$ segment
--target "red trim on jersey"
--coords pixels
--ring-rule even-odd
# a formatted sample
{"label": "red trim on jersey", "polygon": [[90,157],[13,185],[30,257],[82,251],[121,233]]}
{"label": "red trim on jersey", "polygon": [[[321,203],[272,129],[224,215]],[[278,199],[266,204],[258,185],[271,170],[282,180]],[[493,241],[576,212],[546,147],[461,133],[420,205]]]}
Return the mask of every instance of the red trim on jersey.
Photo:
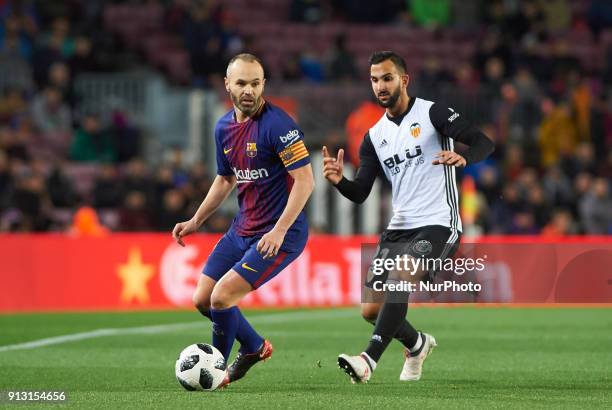
{"label": "red trim on jersey", "polygon": [[[244,203],[243,221],[242,222],[241,227],[244,232],[249,232],[253,230],[259,220],[261,220],[263,216],[263,210],[258,206],[257,199],[262,197],[262,188],[258,186],[256,182],[253,182],[251,187],[244,186],[245,194],[243,199]],[[258,128],[257,123],[253,121],[249,124],[243,137],[243,146],[240,148],[245,150],[247,142],[252,142],[258,140]],[[241,151],[243,160],[242,165],[243,169],[247,168],[252,169],[251,160],[244,151]]]}
{"label": "red trim on jersey", "polygon": [[[235,123],[230,124],[233,133],[232,138],[233,139],[232,144],[235,148],[236,152],[234,153],[236,161],[240,170],[248,167],[247,159],[244,153],[241,149],[245,148],[248,137],[248,132],[251,125],[250,120],[242,123]],[[243,199],[245,206],[249,206],[250,203],[254,202],[253,200],[249,201],[249,197],[245,191],[245,187],[241,187],[239,184],[238,189],[238,193]],[[238,227],[244,226],[245,215],[240,211],[237,222]]]}

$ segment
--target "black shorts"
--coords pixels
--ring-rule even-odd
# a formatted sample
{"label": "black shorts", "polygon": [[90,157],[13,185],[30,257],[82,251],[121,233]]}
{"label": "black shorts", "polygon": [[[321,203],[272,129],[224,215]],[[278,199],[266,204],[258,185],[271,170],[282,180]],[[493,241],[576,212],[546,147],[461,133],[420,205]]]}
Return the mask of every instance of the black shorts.
{"label": "black shorts", "polygon": [[[374,259],[394,259],[398,256],[409,255],[415,258],[434,259],[442,259],[451,258],[455,253],[459,246],[461,236],[461,232],[444,226],[436,225],[431,225],[407,230],[385,230],[381,235],[380,240],[373,261],[368,270],[364,283],[366,287],[373,288],[374,281],[380,281],[384,283],[389,279],[389,271],[385,270],[382,273],[374,274]],[[437,271],[434,269],[427,269],[429,279],[433,279]]]}

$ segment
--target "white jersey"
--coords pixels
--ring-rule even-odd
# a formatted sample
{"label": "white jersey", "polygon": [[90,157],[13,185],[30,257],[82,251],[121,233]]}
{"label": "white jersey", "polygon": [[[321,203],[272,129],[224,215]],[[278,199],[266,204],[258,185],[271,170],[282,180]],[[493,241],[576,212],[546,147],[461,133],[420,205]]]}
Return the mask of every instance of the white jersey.
{"label": "white jersey", "polygon": [[[393,215],[387,229],[411,229],[429,225],[442,225],[462,232],[462,226],[459,210],[459,199],[454,166],[432,164],[437,153],[444,150],[454,151],[454,139],[439,133],[440,122],[446,121],[451,125],[459,115],[453,109],[437,107],[434,113],[430,114],[433,102],[417,98],[411,98],[408,112],[401,118],[390,119],[385,113],[369,131],[369,137],[386,178],[390,181],[392,188],[392,199]],[[444,118],[440,118],[439,112],[443,113]]]}

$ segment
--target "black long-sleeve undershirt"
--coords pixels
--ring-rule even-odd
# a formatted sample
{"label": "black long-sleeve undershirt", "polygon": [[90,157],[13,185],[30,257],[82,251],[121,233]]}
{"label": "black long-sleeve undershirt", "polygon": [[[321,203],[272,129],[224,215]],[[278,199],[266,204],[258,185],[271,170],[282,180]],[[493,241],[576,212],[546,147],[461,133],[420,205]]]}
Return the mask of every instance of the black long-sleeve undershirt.
{"label": "black long-sleeve undershirt", "polygon": [[339,183],[335,185],[341,194],[353,202],[363,203],[370,193],[377,175],[383,175],[383,171],[368,132],[365,136],[360,148],[359,154],[360,160],[360,164],[357,170],[353,181],[348,180],[344,176]]}
{"label": "black long-sleeve undershirt", "polygon": [[484,159],[492,153],[494,149],[494,143],[483,133],[470,122],[458,113],[446,106],[434,102],[429,111],[430,120],[438,132],[443,136],[449,137],[462,143],[466,144],[469,148],[463,155],[468,165],[478,162]]}

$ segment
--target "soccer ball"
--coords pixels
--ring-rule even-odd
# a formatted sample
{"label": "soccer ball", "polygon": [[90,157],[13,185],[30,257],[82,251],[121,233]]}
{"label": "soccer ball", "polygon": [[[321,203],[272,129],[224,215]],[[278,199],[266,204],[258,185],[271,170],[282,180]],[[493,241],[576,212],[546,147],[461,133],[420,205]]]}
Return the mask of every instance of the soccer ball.
{"label": "soccer ball", "polygon": [[175,369],[176,377],[179,382],[186,390],[193,391],[197,390],[202,391],[213,391],[221,384],[226,376],[226,365],[224,357],[218,349],[211,345],[202,343],[187,346],[180,354],[176,362]]}

